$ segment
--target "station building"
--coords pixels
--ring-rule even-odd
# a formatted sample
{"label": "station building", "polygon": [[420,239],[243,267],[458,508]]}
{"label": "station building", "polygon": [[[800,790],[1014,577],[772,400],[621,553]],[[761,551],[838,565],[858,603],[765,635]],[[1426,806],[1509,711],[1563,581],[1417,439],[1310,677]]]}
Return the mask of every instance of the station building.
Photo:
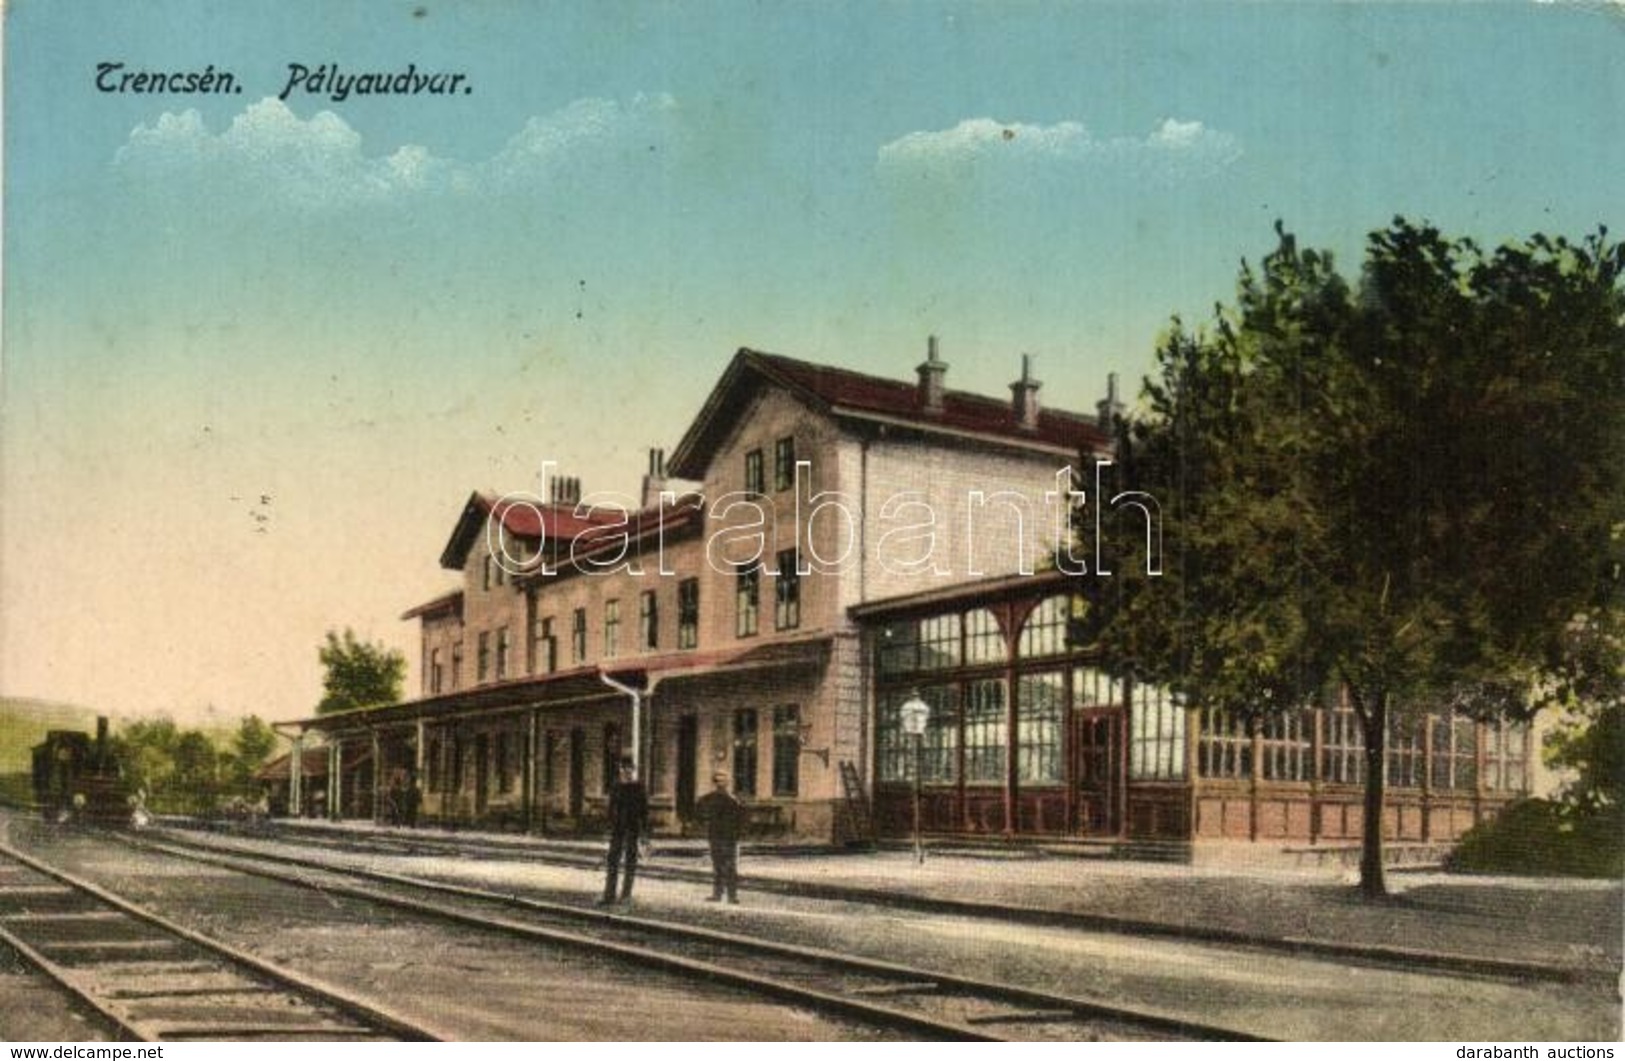
{"label": "station building", "polygon": [[[745,349],[736,354],[669,458],[654,449],[637,499],[583,494],[578,480],[554,478],[547,497],[469,495],[439,560],[460,584],[403,615],[420,623],[421,690],[405,702],[294,721],[289,803],[301,807],[303,748],[326,747],[325,813],[382,819],[412,785],[423,822],[555,833],[598,830],[618,759],[633,756],[650,789],[657,829],[681,833],[714,771],[727,771],[759,834],[823,843],[909,832],[918,773],[923,827],[936,835],[1185,846],[1212,838],[1317,842],[1359,837],[1363,754],[1350,710],[1309,710],[1256,726],[1180,705],[1160,689],[1114,680],[1070,633],[1078,582],[1055,568],[1056,551],[1068,542],[1074,470],[1108,464],[1115,385],[1093,416],[1047,409],[1025,359],[1007,400],[951,390],[933,339],[913,381],[894,380]],[[1403,840],[1449,840],[1528,786],[1529,737],[1524,728],[1426,715],[1391,735],[1388,835]],[[917,696],[933,709],[918,743],[902,734],[899,708]]]}

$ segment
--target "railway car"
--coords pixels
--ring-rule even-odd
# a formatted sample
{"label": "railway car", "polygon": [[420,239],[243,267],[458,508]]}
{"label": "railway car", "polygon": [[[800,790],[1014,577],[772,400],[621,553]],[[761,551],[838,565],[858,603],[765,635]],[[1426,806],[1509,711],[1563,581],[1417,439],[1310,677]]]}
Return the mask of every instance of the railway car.
{"label": "railway car", "polygon": [[54,730],[48,732],[45,741],[32,749],[32,769],[35,800],[48,820],[127,825],[132,815],[131,791],[123,776],[109,741],[107,718],[99,718],[95,738],[82,731]]}

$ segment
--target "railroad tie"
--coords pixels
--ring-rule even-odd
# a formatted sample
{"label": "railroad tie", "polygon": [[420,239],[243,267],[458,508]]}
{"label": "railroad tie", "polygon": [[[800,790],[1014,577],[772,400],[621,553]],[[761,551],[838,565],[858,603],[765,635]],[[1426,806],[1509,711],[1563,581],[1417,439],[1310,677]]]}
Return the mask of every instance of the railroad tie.
{"label": "railroad tie", "polygon": [[908,995],[938,993],[941,989],[941,985],[935,982],[923,981],[893,984],[883,984],[854,988],[851,993],[858,996],[871,997],[888,997]]}
{"label": "railroad tie", "polygon": [[1076,1013],[1066,1010],[1052,1009],[1050,1010],[1011,1010],[964,1017],[964,1023],[972,1025],[980,1025],[1002,1023],[1045,1023],[1078,1019]]}

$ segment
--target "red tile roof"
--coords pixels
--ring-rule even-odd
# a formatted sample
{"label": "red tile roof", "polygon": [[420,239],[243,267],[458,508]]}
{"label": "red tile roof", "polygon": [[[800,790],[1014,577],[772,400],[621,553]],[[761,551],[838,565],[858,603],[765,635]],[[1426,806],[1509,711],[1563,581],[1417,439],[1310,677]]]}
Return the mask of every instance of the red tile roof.
{"label": "red tile roof", "polygon": [[1041,408],[1036,429],[1023,428],[1007,400],[953,390],[944,391],[942,411],[933,413],[923,408],[917,384],[743,348],[736,355],[668,464],[674,474],[691,479],[702,479],[709,454],[729,427],[724,413],[744,407],[751,389],[765,382],[784,387],[815,408],[838,417],[897,423],[922,431],[976,437],[1000,443],[1061,450],[1070,453],[1105,448],[1110,441],[1091,416]]}
{"label": "red tile roof", "polygon": [[441,566],[450,569],[461,569],[471,548],[485,536],[487,522],[494,514],[508,535],[533,542],[545,535],[549,540],[568,542],[584,531],[620,519],[619,512],[590,508],[578,513],[576,503],[543,502],[519,496],[496,497],[477,491],[470,496],[441,557]]}
{"label": "red tile roof", "polygon": [[697,494],[682,494],[670,505],[661,505],[627,514],[623,524],[612,514],[608,520],[600,520],[584,529],[593,533],[584,534],[576,545],[570,544],[574,539],[559,537],[554,539],[559,548],[551,575],[539,570],[519,576],[515,581],[522,585],[569,572],[577,565],[571,562],[625,549],[626,545],[660,534],[674,541],[679,535],[702,526],[703,498]]}

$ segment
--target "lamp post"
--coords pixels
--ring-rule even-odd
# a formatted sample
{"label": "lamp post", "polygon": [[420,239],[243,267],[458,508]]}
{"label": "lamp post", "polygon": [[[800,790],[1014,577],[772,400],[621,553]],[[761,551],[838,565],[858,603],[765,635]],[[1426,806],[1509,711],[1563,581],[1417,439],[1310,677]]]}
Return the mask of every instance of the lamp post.
{"label": "lamp post", "polygon": [[921,785],[923,736],[930,713],[930,707],[915,691],[899,708],[902,731],[912,737],[914,753],[913,786],[913,835],[916,863],[924,863],[924,853],[921,835]]}

